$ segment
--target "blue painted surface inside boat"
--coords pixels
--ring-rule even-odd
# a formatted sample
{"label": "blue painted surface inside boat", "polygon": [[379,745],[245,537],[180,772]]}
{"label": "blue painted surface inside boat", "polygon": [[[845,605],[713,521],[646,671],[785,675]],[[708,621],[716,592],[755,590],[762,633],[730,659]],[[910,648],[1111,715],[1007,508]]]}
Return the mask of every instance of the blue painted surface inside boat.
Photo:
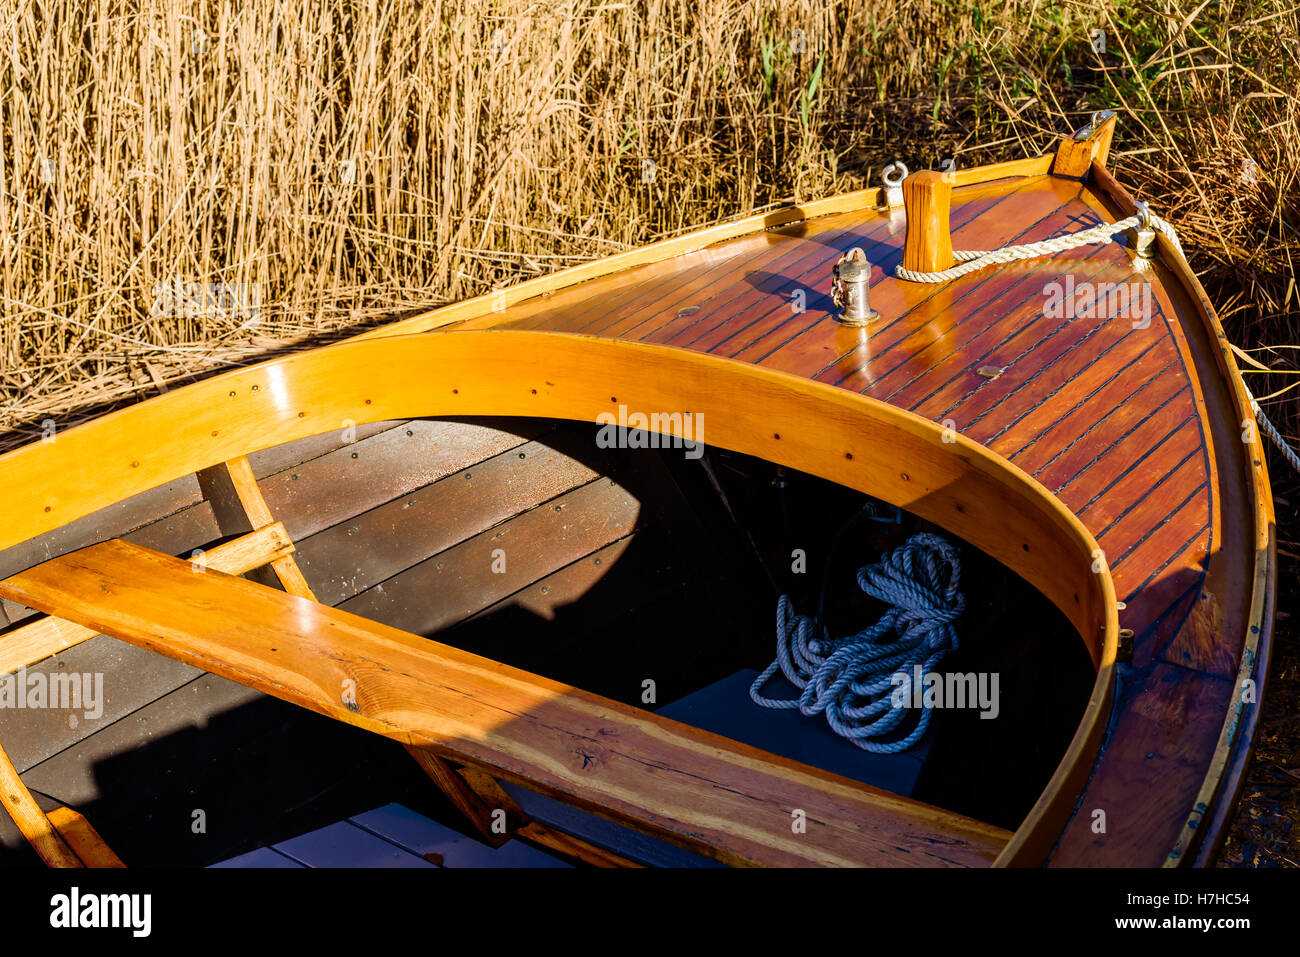
{"label": "blue painted surface inside boat", "polygon": [[268,847],[261,847],[254,850],[230,859],[211,865],[212,868],[252,868],[267,869],[290,868],[298,869],[307,866],[300,862]]}
{"label": "blue painted surface inside boat", "polygon": [[570,867],[568,863],[533,847],[517,841],[511,841],[499,848],[493,848],[398,804],[390,804],[351,818],[352,822],[420,855],[430,853],[442,855],[444,867]]}
{"label": "blue painted surface inside boat", "polygon": [[269,847],[262,847],[216,864],[213,868],[299,868],[303,867],[368,868],[423,868],[439,866],[424,855],[437,855],[443,868],[539,868],[572,867],[569,863],[517,840],[495,849],[399,804],[389,804]]}
{"label": "blue painted surface inside boat", "polygon": [[[757,706],[749,696],[749,688],[759,673],[754,669],[744,669],[659,709],[659,714],[824,770],[904,796],[912,796],[934,736],[934,727],[912,748],[899,754],[875,754],[864,750],[834,732],[822,715],[805,716],[796,709],[770,709]],[[764,686],[763,693],[768,698],[794,699],[800,692],[779,673]]]}
{"label": "blue painted surface inside boat", "polygon": [[297,860],[310,867],[338,868],[429,868],[435,865],[408,850],[398,846],[348,821],[341,821],[326,827],[274,845],[273,849]]}

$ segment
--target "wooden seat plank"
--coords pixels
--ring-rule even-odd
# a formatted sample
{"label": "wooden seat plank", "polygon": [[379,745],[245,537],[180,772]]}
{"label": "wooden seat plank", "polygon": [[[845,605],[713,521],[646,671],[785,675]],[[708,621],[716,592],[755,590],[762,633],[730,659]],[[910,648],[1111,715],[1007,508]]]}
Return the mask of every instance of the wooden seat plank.
{"label": "wooden seat plank", "polygon": [[[0,635],[0,674],[7,674],[27,665],[33,664],[96,636],[96,631],[56,617],[49,617],[37,620]],[[191,559],[228,573],[242,574],[262,565],[292,554],[294,547],[281,523],[276,522],[213,548],[200,558],[196,555]]]}
{"label": "wooden seat plank", "polygon": [[357,616],[212,570],[196,574],[190,563],[115,539],[45,562],[0,583],[0,594],[192,664],[304,707],[406,743],[427,746],[612,819],[735,864],[987,866],[1011,837],[1004,830],[863,785]]}

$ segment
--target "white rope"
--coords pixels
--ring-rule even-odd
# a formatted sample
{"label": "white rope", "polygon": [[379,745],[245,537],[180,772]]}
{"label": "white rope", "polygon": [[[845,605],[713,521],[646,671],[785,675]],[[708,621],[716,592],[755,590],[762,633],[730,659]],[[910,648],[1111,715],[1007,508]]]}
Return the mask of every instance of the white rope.
{"label": "white rope", "polygon": [[[938,662],[959,644],[953,623],[965,608],[965,597],[959,592],[960,560],[956,549],[939,535],[922,532],[880,559],[879,563],[859,569],[858,585],[866,593],[890,606],[879,622],[856,634],[833,639],[814,618],[795,614],[787,596],[781,595],[777,606],[777,657],[752,683],[749,694],[754,703],[768,709],[798,709],[806,716],[824,715],[833,731],[865,751],[883,754],[899,753],[913,747],[925,734],[932,718],[928,706],[908,722],[909,709],[898,704],[893,690],[930,676]],[[794,698],[769,698],[760,692],[779,670],[800,693]]]}
{"label": "white rope", "polygon": [[[961,264],[942,271],[926,273],[907,269],[900,265],[895,270],[896,276],[907,281],[930,283],[948,282],[989,265],[1034,258],[1109,240],[1111,236],[1138,226],[1153,229],[1164,235],[1182,256],[1183,250],[1175,230],[1170,224],[1151,213],[1146,203],[1136,203],[1138,211],[1135,215],[1111,224],[1103,224],[1075,233],[1062,235],[1042,241],[1006,247],[996,250],[954,250],[952,254]],[[1300,455],[1286,440],[1263,411],[1248,388],[1247,395],[1258,425],[1274,444],[1293,468],[1300,473]]]}
{"label": "white rope", "polygon": [[1056,253],[1086,245],[1108,241],[1113,235],[1138,226],[1155,229],[1165,235],[1181,255],[1182,249],[1174,228],[1169,224],[1150,212],[1145,203],[1137,203],[1139,213],[1114,223],[1104,223],[1092,228],[1036,242],[1005,247],[995,250],[954,250],[952,256],[962,264],[937,272],[923,272],[907,269],[900,265],[895,270],[896,276],[907,281],[926,283],[941,283],[953,280],[992,264],[1007,263]]}
{"label": "white rope", "polygon": [[1271,440],[1295,470],[1300,473],[1300,456],[1288,443],[1264,412],[1247,386],[1246,391],[1253,412],[1260,427]]}

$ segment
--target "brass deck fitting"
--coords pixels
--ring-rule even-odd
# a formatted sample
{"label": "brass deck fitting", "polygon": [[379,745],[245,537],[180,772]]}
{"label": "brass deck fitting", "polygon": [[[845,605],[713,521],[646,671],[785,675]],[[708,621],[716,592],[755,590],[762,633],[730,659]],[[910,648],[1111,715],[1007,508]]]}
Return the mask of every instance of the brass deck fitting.
{"label": "brass deck fitting", "polygon": [[843,256],[834,267],[834,278],[832,284],[832,299],[836,307],[836,319],[843,324],[858,327],[864,326],[879,317],[879,313],[871,309],[869,302],[869,291],[871,267],[862,249],[856,247]]}

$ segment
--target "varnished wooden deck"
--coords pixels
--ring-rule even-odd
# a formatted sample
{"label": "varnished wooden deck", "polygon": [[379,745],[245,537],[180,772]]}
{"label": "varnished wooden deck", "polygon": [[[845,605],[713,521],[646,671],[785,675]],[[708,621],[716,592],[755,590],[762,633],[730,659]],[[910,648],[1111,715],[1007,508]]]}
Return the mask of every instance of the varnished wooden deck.
{"label": "varnished wooden deck", "polygon": [[[834,214],[736,239],[529,299],[498,313],[449,327],[552,331],[670,345],[776,369],[864,394],[944,424],[1006,457],[1054,492],[1085,523],[1103,549],[1125,608],[1120,623],[1136,632],[1132,674],[1123,683],[1119,720],[1054,863],[1159,865],[1178,838],[1204,779],[1242,653],[1251,552],[1239,430],[1225,387],[1213,371],[1213,349],[1182,287],[1165,266],[1138,274],[1126,248],[1117,242],[984,270],[943,285],[918,285],[893,279],[906,232],[904,215],[867,209]],[[953,248],[986,249],[1036,240],[1118,219],[1099,190],[1074,180],[1036,175],[955,190],[952,210]],[[1046,286],[1070,275],[1076,283],[1152,283],[1151,321],[1145,328],[1127,315],[1046,316]],[[873,265],[870,301],[882,316],[863,332],[834,322],[828,293],[833,264],[857,245]],[[1107,834],[1092,833],[1093,810],[1106,811]]]}

